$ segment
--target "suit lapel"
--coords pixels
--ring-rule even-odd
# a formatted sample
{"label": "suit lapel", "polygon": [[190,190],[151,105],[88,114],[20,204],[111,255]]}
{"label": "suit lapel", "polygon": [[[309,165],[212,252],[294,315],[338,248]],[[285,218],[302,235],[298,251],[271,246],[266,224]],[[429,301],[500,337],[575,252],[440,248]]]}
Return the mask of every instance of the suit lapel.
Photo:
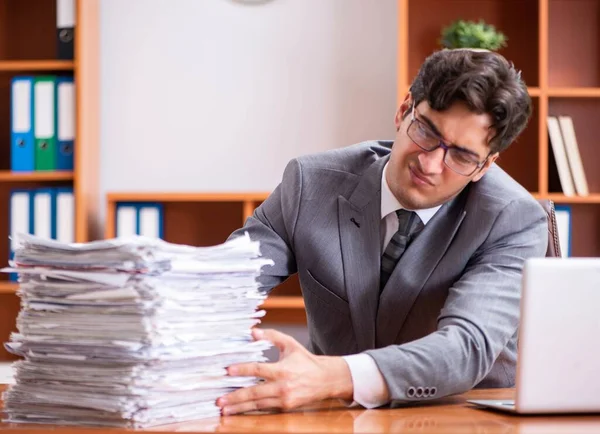
{"label": "suit lapel", "polygon": [[380,256],[381,252],[380,241],[381,206],[381,179],[383,168],[389,157],[385,157],[378,160],[363,174],[359,183],[349,199],[339,196],[338,201],[338,214],[345,283],[352,321],[359,352],[375,347],[375,322],[379,292]]}
{"label": "suit lapel", "polygon": [[421,290],[440,260],[447,250],[466,214],[464,209],[467,193],[466,189],[454,199],[444,204],[419,235],[409,246],[400,259],[381,294],[377,316],[377,347],[383,347],[395,343],[396,338],[404,323],[408,314]]}

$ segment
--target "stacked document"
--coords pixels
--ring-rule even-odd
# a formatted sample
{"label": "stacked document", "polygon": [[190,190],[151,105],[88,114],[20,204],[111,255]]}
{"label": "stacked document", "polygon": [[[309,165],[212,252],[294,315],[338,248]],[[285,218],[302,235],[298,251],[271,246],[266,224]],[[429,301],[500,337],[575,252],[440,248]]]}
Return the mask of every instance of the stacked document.
{"label": "stacked document", "polygon": [[25,359],[14,363],[14,384],[3,394],[5,421],[14,422],[112,426],[136,428],[191,420],[220,415],[215,399],[239,388],[253,385],[260,380],[253,377],[233,377],[227,375],[226,368],[230,364],[266,361],[262,352],[270,347],[269,342],[252,340],[251,328],[259,323],[264,311],[258,310],[266,295],[260,291],[257,281],[262,266],[273,263],[260,257],[259,245],[246,235],[220,245],[202,248],[172,244],[156,239],[137,237],[76,244],[65,244],[28,235],[21,235],[13,263],[2,271],[19,273],[21,309],[17,319],[17,329],[5,348]]}

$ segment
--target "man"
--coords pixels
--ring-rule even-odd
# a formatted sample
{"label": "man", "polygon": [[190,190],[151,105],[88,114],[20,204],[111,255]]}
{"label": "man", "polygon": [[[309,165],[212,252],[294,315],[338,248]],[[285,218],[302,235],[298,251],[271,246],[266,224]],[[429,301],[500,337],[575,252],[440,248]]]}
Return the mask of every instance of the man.
{"label": "man", "polygon": [[217,401],[225,415],[265,408],[289,409],[325,398],[339,398],[371,408],[395,402],[420,401],[463,392],[475,387],[509,387],[514,385],[521,272],[525,259],[545,254],[547,246],[547,220],[544,210],[530,194],[493,162],[523,131],[531,114],[531,101],[519,73],[500,55],[488,51],[446,50],[432,54],[423,64],[395,118],[397,132],[394,142],[370,142],[295,159],[288,164],[281,183],[234,237],[245,231],[261,243],[262,254],[276,263],[263,269],[262,284],[269,290],[297,271],[305,300],[311,353],[290,337],[274,331],[255,330],[255,339],[269,339],[281,349],[280,361],[270,364],[246,364],[229,367],[229,375],[250,375],[265,378],[262,384],[233,392]]}

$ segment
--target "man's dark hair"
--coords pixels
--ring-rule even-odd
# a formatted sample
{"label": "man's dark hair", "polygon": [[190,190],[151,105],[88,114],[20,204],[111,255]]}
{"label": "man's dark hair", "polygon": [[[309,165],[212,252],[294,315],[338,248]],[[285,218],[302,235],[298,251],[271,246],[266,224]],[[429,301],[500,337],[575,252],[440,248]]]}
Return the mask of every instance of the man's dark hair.
{"label": "man's dark hair", "polygon": [[464,102],[474,112],[478,114],[488,113],[492,119],[493,136],[489,144],[492,153],[504,151],[519,135],[525,129],[532,112],[532,103],[525,84],[521,78],[519,71],[500,54],[488,51],[477,51],[466,49],[444,50],[433,53],[425,60],[410,88],[415,106],[425,99],[435,111],[443,111],[458,101]]}

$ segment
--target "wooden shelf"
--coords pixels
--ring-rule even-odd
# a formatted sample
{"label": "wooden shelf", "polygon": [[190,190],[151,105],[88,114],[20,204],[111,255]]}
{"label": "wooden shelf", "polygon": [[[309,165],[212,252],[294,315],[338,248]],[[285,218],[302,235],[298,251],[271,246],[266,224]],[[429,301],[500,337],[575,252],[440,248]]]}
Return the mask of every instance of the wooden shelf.
{"label": "wooden shelf", "polygon": [[26,182],[31,181],[35,182],[44,181],[68,181],[73,180],[74,176],[73,172],[69,171],[49,171],[27,172],[0,171],[0,182]]}
{"label": "wooden shelf", "polygon": [[2,281],[4,282],[0,282],[0,294],[12,294],[16,293],[18,285],[15,283]]}
{"label": "wooden shelf", "polygon": [[553,88],[549,88],[547,92],[549,97],[559,97],[596,98],[600,98],[600,88],[584,87],[555,87]]}
{"label": "wooden shelf", "polygon": [[74,61],[56,60],[36,60],[10,61],[5,60],[0,62],[0,71],[73,71],[75,65]]}
{"label": "wooden shelf", "polygon": [[268,197],[269,193],[260,192],[242,193],[174,193],[164,192],[160,193],[154,192],[119,192],[107,194],[107,199],[109,203],[124,202],[224,202],[263,201]]}
{"label": "wooden shelf", "polygon": [[528,92],[531,97],[538,97],[541,95],[541,91],[539,87],[528,87]]}
{"label": "wooden shelf", "polygon": [[541,199],[550,199],[556,203],[573,204],[600,204],[600,194],[591,194],[588,196],[573,196],[569,197],[559,193],[550,193],[545,195],[535,194],[534,197]]}
{"label": "wooden shelf", "polygon": [[282,296],[270,295],[260,307],[266,311],[266,314],[261,321],[262,323],[267,325],[272,324],[294,324],[300,326],[306,326],[306,313],[303,298],[300,296]]}
{"label": "wooden shelf", "polygon": [[285,309],[304,309],[304,302],[302,296],[269,296],[265,301],[261,307],[266,310]]}
{"label": "wooden shelf", "polygon": [[[74,204],[74,242],[84,242],[102,238],[100,233],[99,168],[100,155],[99,134],[100,69],[99,65],[100,29],[99,22],[100,0],[75,0],[77,28],[74,44],[74,58],[67,60],[57,59],[56,34],[56,2],[44,0],[3,2],[0,11],[0,26],[3,30],[0,34],[0,99],[0,136],[5,139],[0,149],[0,200],[4,210],[0,217],[0,264],[7,265],[9,258],[11,189],[16,188],[49,188],[63,186],[72,188]],[[16,75],[43,75],[48,74],[73,76],[75,87],[75,114],[74,125],[76,149],[72,171],[46,171],[14,172],[10,170],[11,152],[10,138],[11,126],[11,79]],[[15,295],[18,285],[10,281],[4,272],[0,284],[0,342],[7,342],[11,333],[15,330],[15,320],[20,309],[20,299]],[[16,358],[0,346],[0,362]]]}

